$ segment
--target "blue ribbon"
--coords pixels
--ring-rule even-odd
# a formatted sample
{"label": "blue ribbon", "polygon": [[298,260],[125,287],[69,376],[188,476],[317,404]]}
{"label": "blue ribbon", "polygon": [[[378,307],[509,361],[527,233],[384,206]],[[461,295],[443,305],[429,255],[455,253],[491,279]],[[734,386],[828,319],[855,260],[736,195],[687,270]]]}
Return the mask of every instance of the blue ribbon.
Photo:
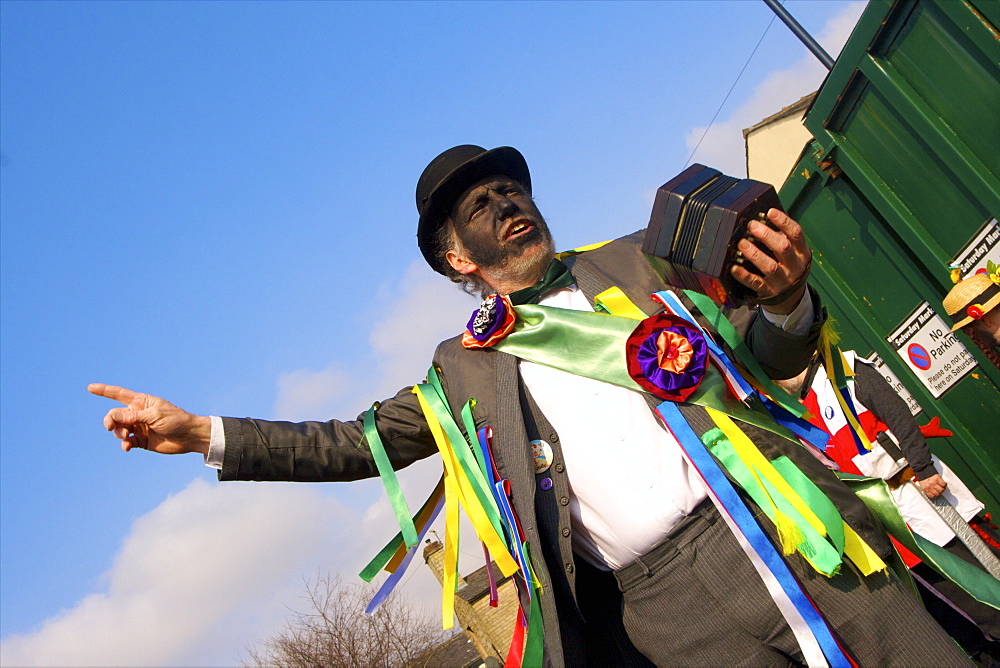
{"label": "blue ribbon", "polygon": [[797,436],[817,447],[820,451],[824,451],[827,447],[830,435],[821,428],[789,412],[766,396],[761,395],[762,403],[776,421],[787,428]]}
{"label": "blue ribbon", "polygon": [[689,425],[675,404],[671,402],[663,402],[657,407],[657,411],[690,459],[758,555],[774,576],[779,584],[803,618],[816,639],[824,655],[834,668],[850,668],[851,663],[844,655],[819,612],[807,597],[784,561],[754,518],[719,465]]}
{"label": "blue ribbon", "polygon": [[394,572],[386,579],[369,603],[365,610],[366,614],[371,615],[383,604],[398,583],[418,549],[424,537],[444,505],[444,497],[443,494],[429,519],[422,529],[416,542],[409,550]]}
{"label": "blue ribbon", "polygon": [[531,573],[517,527],[517,523],[514,513],[507,496],[505,487],[508,481],[501,480],[496,483],[495,487],[502,515],[509,529],[511,538],[509,546],[521,568],[522,573],[526,585],[525,589],[530,600],[532,594],[533,583],[531,577]]}

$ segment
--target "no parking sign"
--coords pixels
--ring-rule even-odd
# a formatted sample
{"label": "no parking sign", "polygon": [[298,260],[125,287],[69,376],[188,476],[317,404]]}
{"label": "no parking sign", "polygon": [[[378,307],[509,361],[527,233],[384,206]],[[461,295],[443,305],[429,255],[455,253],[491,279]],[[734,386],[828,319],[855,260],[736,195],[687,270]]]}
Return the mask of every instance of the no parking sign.
{"label": "no parking sign", "polygon": [[894,330],[886,338],[906,364],[921,381],[934,398],[938,398],[977,365],[976,360],[950,330],[950,326],[934,312],[929,303],[923,302]]}

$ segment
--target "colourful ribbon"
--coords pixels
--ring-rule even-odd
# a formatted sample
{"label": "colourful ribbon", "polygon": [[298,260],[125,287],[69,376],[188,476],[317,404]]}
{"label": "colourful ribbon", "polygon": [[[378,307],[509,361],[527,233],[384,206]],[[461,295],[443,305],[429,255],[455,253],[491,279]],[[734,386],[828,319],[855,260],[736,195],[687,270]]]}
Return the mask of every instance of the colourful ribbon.
{"label": "colourful ribbon", "polygon": [[428,520],[420,531],[418,543],[409,548],[399,567],[395,569],[383,583],[371,600],[366,608],[365,613],[371,615],[385,602],[405,572],[409,564],[419,548],[420,544],[430,527],[444,505],[444,499],[440,496]]}
{"label": "colourful ribbon", "polygon": [[720,335],[739,360],[773,400],[795,416],[802,417],[806,412],[805,407],[793,397],[772,382],[760,366],[740,335],[711,298],[689,290],[683,291]]}
{"label": "colourful ribbon", "polygon": [[664,402],[658,406],[657,411],[666,427],[674,436],[688,459],[706,482],[714,502],[764,582],[799,643],[805,659],[810,666],[832,666],[848,668],[851,664],[840,648],[823,618],[814,606],[756,521],[720,467],[688,424],[676,405],[671,402]]}
{"label": "colourful ribbon", "polygon": [[784,555],[799,551],[816,571],[830,577],[840,569],[844,540],[841,517],[828,499],[820,492],[811,495],[810,501],[818,504],[817,510],[823,514],[823,519],[802,499],[802,495],[788,483],[742,431],[728,417],[709,411],[719,429],[708,431],[702,438],[726,469],[739,483],[776,526]]}
{"label": "colourful ribbon", "polygon": [[363,423],[364,433],[401,531],[406,547],[410,548],[418,544],[417,533],[397,478],[389,460],[375,423],[375,414],[379,406],[377,402],[364,415]]}
{"label": "colourful ribbon", "polygon": [[438,396],[432,391],[426,391],[429,386],[422,384],[413,388],[441,453],[446,468],[446,483],[450,474],[459,501],[469,517],[478,536],[485,543],[503,574],[508,577],[518,570],[517,565],[505,548],[501,534],[502,530],[492,494],[486,492],[482,478],[476,475],[478,469],[469,465],[468,459],[472,457],[469,446]]}
{"label": "colourful ribbon", "polygon": [[945,549],[910,531],[891,496],[884,480],[840,472],[837,476],[852,488],[855,493],[878,518],[890,535],[934,569],[955,583],[977,600],[996,609],[1000,609],[1000,582],[981,569],[953,555]]}
{"label": "colourful ribbon", "polygon": [[[359,575],[365,582],[370,582],[379,571],[383,569],[391,573],[395,572],[407,553],[406,547],[400,531],[389,541],[362,571]],[[439,502],[444,496],[444,480],[443,475],[428,498],[413,519],[414,524],[419,532],[423,533],[437,515]]]}

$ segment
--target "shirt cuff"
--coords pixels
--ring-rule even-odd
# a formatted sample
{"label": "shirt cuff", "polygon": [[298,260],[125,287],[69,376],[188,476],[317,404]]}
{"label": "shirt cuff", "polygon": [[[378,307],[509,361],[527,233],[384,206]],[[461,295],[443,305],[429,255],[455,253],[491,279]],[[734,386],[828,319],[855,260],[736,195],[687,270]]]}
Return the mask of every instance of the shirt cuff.
{"label": "shirt cuff", "polygon": [[814,308],[810,290],[806,288],[799,303],[793,311],[786,315],[772,313],[758,306],[759,311],[768,321],[793,335],[803,335],[807,333],[814,320]]}
{"label": "shirt cuff", "polygon": [[210,446],[208,452],[205,456],[205,465],[218,470],[222,470],[225,451],[225,436],[222,418],[218,416],[210,416],[211,424]]}

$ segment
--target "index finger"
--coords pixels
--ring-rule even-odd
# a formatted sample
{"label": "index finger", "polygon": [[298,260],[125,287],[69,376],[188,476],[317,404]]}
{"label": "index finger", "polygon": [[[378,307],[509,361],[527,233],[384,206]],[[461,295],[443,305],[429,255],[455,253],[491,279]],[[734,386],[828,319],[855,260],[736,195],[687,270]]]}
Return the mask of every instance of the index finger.
{"label": "index finger", "polygon": [[118,401],[124,404],[130,403],[135,398],[141,394],[122,387],[96,383],[90,383],[87,388],[90,393]]}

